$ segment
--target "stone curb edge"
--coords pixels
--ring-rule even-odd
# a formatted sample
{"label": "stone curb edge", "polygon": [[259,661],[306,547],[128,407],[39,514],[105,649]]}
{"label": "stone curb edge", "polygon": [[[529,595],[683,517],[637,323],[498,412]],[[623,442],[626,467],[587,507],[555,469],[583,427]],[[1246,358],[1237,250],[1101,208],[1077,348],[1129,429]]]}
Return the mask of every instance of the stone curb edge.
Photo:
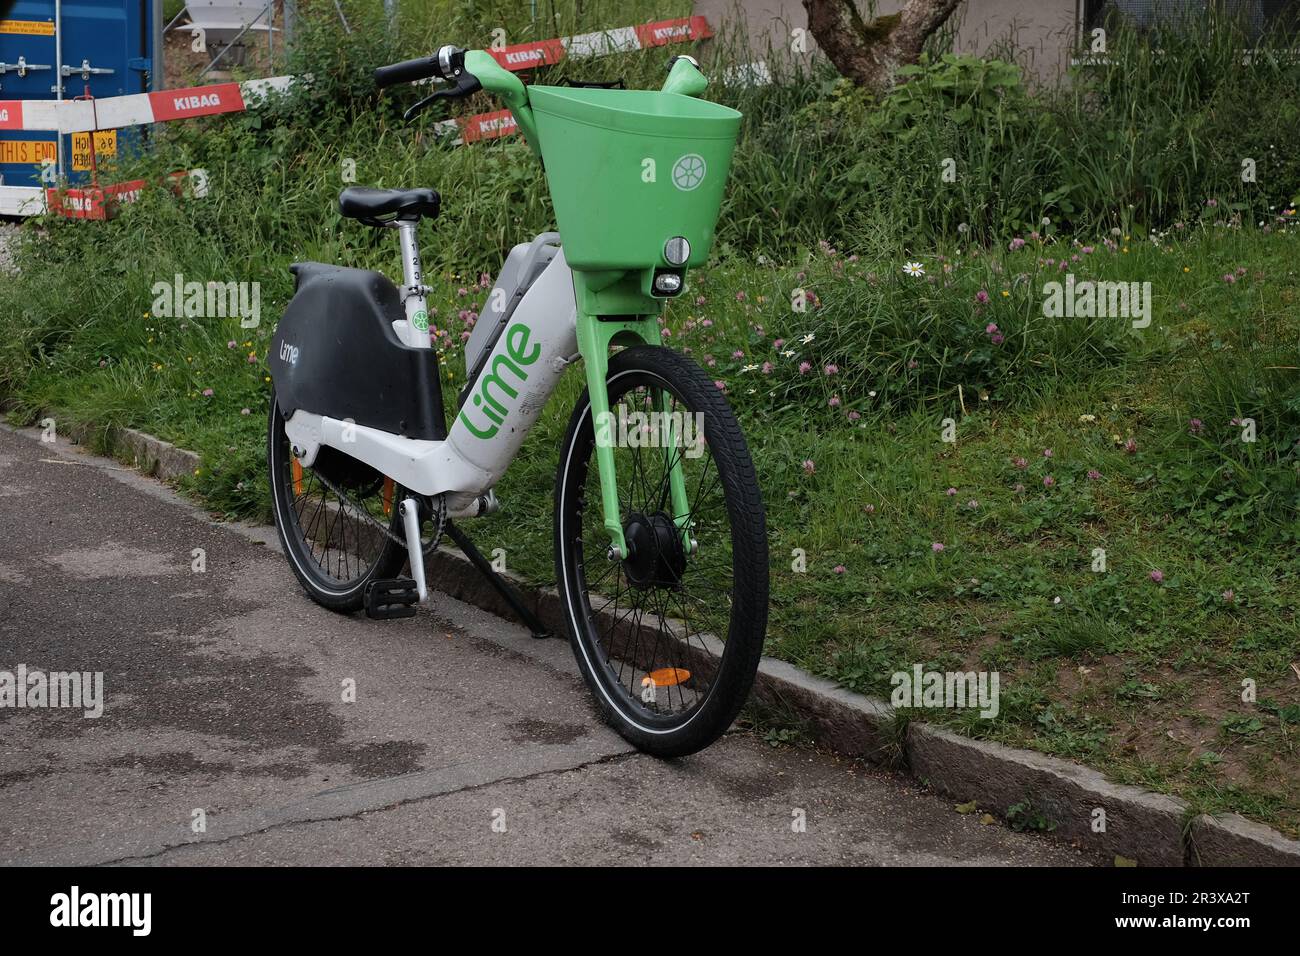
{"label": "stone curb edge", "polygon": [[[1017,804],[1055,825],[1052,832],[1111,858],[1119,856],[1146,866],[1300,866],[1300,841],[1289,840],[1273,829],[1234,814],[1217,817],[1195,815],[1183,800],[1108,781],[1099,771],[1042,754],[960,736],[945,729],[915,721],[900,721],[889,704],[845,689],[778,659],[763,657],[753,693],[761,703],[795,715],[816,744],[909,774],[920,782],[957,801],[975,801],[980,808],[1004,817]],[[441,549],[429,558],[430,585],[457,599],[506,618],[514,618],[508,606],[462,555]],[[555,589],[540,588],[506,574],[527,605],[553,633],[564,634],[564,611]],[[1105,811],[1105,831],[1093,832],[1096,810]]]}
{"label": "stone curb edge", "polygon": [[90,444],[95,436],[112,455],[120,460],[129,458],[134,467],[144,474],[163,480],[171,480],[191,474],[200,467],[201,457],[196,453],[179,447],[141,431],[124,427],[106,429],[74,424],[68,428],[68,437],[82,445]]}
{"label": "stone curb edge", "polygon": [[[899,718],[888,704],[844,689],[781,660],[763,657],[753,693],[762,704],[794,714],[817,745],[905,772],[935,791],[1006,817],[1015,807],[1050,826],[1054,835],[1075,841],[1107,857],[1122,857],[1143,866],[1300,866],[1300,842],[1238,815],[1194,815],[1185,800],[1111,782],[1096,770],[1038,753],[961,736],[942,728]],[[166,480],[192,473],[201,464],[199,455],[135,429],[73,426],[67,434],[82,445],[93,436],[119,460],[130,460],[139,471]],[[514,618],[509,607],[462,554],[441,549],[429,558],[428,578],[433,588],[502,617]],[[526,603],[555,634],[564,634],[563,610],[556,590],[537,587],[506,574]],[[1104,819],[1104,830],[1093,831],[1099,819]]]}

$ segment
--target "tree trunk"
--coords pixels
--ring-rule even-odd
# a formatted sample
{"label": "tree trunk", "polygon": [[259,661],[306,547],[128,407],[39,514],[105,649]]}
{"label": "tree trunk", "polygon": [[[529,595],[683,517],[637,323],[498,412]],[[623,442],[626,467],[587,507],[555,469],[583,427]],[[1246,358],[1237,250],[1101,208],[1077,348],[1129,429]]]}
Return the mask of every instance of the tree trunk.
{"label": "tree trunk", "polygon": [[909,0],[898,13],[877,17],[868,23],[863,20],[853,0],[802,0],[808,15],[808,27],[827,57],[843,76],[878,92],[884,92],[892,86],[897,68],[918,61],[926,40],[946,22],[963,0]]}

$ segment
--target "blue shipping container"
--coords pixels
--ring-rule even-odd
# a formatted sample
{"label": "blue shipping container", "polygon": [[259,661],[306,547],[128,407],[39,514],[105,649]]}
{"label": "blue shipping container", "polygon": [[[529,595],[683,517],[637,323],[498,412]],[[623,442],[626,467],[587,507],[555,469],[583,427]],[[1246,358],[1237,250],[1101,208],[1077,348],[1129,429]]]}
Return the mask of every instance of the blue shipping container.
{"label": "blue shipping container", "polygon": [[[147,92],[161,87],[160,72],[151,69],[161,51],[161,0],[17,0],[0,21],[0,100],[50,100],[58,98],[56,82],[61,81],[64,100],[89,94],[100,98]],[[0,184],[12,186],[41,186],[41,163],[48,158],[57,162],[70,182],[84,182],[90,174],[90,134],[64,135],[59,158],[55,132],[0,130]],[[140,140],[138,128],[97,132],[94,143],[97,160],[101,165]]]}

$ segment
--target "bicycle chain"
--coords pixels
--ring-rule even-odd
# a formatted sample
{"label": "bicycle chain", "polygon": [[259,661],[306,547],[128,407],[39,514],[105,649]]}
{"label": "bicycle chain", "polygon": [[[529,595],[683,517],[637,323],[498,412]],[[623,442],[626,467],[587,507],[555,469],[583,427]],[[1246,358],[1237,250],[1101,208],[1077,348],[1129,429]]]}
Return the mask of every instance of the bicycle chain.
{"label": "bicycle chain", "polygon": [[[334,484],[319,473],[313,470],[311,475],[374,526],[392,542],[406,550],[407,543],[404,537],[399,537],[389,527],[360,506],[349,496]],[[445,492],[430,500],[436,501],[436,529],[429,543],[422,545],[422,554],[427,557],[437,548],[445,529],[447,513],[445,497]]]}

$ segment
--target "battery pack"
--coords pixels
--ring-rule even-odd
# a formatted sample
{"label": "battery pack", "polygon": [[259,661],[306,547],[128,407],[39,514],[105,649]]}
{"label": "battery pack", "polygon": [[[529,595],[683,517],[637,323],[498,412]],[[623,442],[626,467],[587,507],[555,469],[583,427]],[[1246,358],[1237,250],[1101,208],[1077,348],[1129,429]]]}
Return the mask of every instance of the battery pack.
{"label": "battery pack", "polygon": [[523,296],[554,258],[560,249],[560,237],[558,233],[548,232],[539,235],[530,242],[514,246],[508,255],[466,344],[465,355],[467,373],[465,386],[459,398],[458,405],[463,405],[470,387],[475,381]]}

